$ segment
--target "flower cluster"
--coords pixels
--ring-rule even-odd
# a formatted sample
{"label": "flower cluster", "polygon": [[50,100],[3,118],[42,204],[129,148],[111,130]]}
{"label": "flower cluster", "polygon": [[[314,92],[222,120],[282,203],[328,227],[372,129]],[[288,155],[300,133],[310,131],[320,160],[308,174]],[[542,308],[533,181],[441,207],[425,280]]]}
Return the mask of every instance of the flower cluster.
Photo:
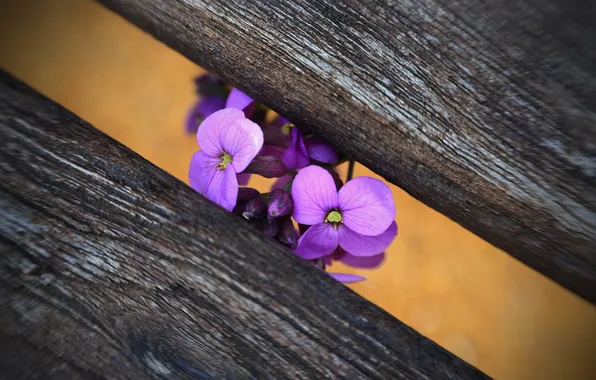
{"label": "flower cluster", "polygon": [[[323,140],[304,133],[286,118],[278,116],[269,121],[270,111],[237,88],[228,89],[217,77],[207,74],[196,79],[197,91],[201,99],[192,107],[187,118],[185,131],[196,134],[200,150],[194,154],[190,162],[189,181],[192,188],[220,206],[246,219],[265,234],[293,250],[296,255],[312,262],[324,270],[336,260],[356,268],[376,268],[384,261],[386,249],[397,235],[397,225],[394,220],[396,211],[391,191],[382,181],[368,177],[353,178],[344,184],[335,170],[336,166],[345,160]],[[262,193],[253,188],[245,187],[251,174],[278,179],[270,192]],[[348,274],[328,273],[342,282],[362,281],[364,277]]]}

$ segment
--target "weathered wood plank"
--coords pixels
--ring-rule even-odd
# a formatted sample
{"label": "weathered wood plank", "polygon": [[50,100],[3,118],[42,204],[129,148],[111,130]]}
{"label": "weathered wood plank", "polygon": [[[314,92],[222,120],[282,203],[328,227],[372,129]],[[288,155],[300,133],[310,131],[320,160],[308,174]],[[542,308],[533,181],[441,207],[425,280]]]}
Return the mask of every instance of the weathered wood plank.
{"label": "weathered wood plank", "polygon": [[2,72],[0,78],[0,274],[0,371],[11,378],[101,378],[118,379],[275,378],[480,379],[486,376],[270,240],[265,240],[244,221],[208,202],[194,191],[54,103]]}
{"label": "weathered wood plank", "polygon": [[533,0],[466,0],[448,1],[430,0],[382,1],[364,0],[282,0],[229,2],[216,0],[98,0],[169,45],[299,123],[329,139],[336,146],[425,203],[584,298],[596,303],[596,38],[596,3],[587,1]]}

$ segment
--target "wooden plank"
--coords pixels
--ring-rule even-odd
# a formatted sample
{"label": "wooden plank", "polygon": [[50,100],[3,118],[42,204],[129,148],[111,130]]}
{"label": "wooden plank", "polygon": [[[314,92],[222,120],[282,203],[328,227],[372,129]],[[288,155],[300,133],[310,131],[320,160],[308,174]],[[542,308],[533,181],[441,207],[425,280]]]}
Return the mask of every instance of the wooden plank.
{"label": "wooden plank", "polygon": [[192,60],[213,71],[306,128],[327,138],[336,146],[403,189],[491,243],[588,300],[596,303],[596,38],[596,3],[587,1],[533,0],[382,1],[364,0],[283,0],[228,2],[216,0],[98,0]]}
{"label": "wooden plank", "polygon": [[212,204],[186,186],[64,109],[2,72],[0,76],[0,275],[0,374],[19,379],[40,378],[178,379],[201,378],[269,378],[482,379],[486,376],[272,241],[264,238],[246,222]]}

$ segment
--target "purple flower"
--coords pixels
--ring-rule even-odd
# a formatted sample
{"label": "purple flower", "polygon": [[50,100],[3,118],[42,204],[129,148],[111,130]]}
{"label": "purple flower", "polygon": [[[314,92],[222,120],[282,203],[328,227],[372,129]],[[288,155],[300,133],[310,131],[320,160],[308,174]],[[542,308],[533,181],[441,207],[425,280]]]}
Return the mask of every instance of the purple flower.
{"label": "purple flower", "polygon": [[397,233],[397,226],[394,222],[396,211],[390,188],[381,181],[368,177],[359,177],[347,182],[338,192],[331,174],[326,170],[317,166],[309,166],[298,173],[292,184],[292,192],[294,211],[293,217],[298,223],[312,226],[300,237],[298,247],[294,253],[308,260],[326,256],[334,252],[338,246],[354,256],[371,256],[383,252],[389,245]]}
{"label": "purple flower", "polygon": [[319,162],[331,164],[335,164],[338,160],[338,156],[337,152],[322,140],[314,137],[312,137],[305,140],[305,143],[309,157],[314,160]]}
{"label": "purple flower", "polygon": [[209,96],[202,99],[192,106],[192,107],[188,113],[185,122],[185,131],[189,134],[196,133],[200,124],[205,119],[213,113],[224,108],[225,104],[225,98],[217,96]]}
{"label": "purple flower", "polygon": [[301,134],[297,128],[292,126],[288,127],[291,124],[287,124],[281,128],[289,128],[289,133],[291,137],[288,147],[281,156],[282,161],[288,169],[299,169],[308,166],[310,162],[307,149]]}
{"label": "purple flower", "polygon": [[204,74],[195,78],[196,91],[201,100],[196,102],[191,108],[187,114],[185,122],[185,130],[188,134],[195,133],[202,121],[213,113],[224,108],[228,91],[224,83],[213,74]]}
{"label": "purple flower", "polygon": [[259,126],[245,117],[242,111],[230,107],[211,114],[200,126],[197,135],[198,143],[202,150],[195,153],[191,160],[189,172],[189,180],[191,187],[212,201],[226,209],[232,211],[236,203],[238,192],[238,183],[237,174],[245,169],[262,148],[263,142],[263,134]]}
{"label": "purple flower", "polygon": [[255,100],[237,88],[233,88],[230,93],[226,101],[225,106],[227,108],[233,108],[238,109],[244,111],[246,117],[250,117],[254,109]]}
{"label": "purple flower", "polygon": [[286,121],[281,127],[280,131],[284,135],[289,136],[289,140],[286,140],[287,147],[281,157],[285,165],[290,169],[299,169],[308,166],[311,158],[317,161],[324,163],[335,164],[338,160],[338,155],[333,149],[322,140],[316,138],[304,139],[302,134],[299,129],[284,118],[280,117],[278,123]]}

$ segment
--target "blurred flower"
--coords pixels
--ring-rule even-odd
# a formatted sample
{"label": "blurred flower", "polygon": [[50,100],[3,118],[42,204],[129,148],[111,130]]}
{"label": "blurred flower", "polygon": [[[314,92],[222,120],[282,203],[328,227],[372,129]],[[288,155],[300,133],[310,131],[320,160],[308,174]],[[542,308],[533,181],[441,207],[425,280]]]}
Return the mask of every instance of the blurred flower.
{"label": "blurred flower", "polygon": [[185,123],[185,131],[189,134],[196,133],[200,124],[205,119],[213,113],[224,108],[225,104],[225,98],[215,97],[205,97],[192,106],[191,110],[188,112]]}
{"label": "blurred flower", "polygon": [[185,131],[189,134],[197,132],[198,128],[202,121],[215,112],[224,108],[228,91],[225,84],[218,78],[214,75],[210,74],[205,74],[195,78],[196,90],[197,94],[201,99],[193,105],[187,114],[185,122]]}
{"label": "blurred flower", "polygon": [[293,217],[298,223],[312,226],[300,237],[295,253],[304,258],[310,260],[332,254],[339,246],[353,256],[371,256],[379,254],[386,249],[397,234],[397,226],[395,222],[395,207],[390,188],[381,181],[368,177],[359,177],[347,182],[338,192],[331,174],[326,170],[317,166],[309,166],[298,173],[292,184],[292,192],[294,211]]}
{"label": "blurred flower", "polygon": [[227,108],[214,113],[204,120],[200,126],[197,135],[198,143],[202,150],[195,153],[191,160],[189,172],[189,179],[191,187],[212,201],[226,209],[232,211],[236,203],[238,192],[238,183],[237,174],[245,169],[262,148],[263,142],[263,134],[259,126],[246,118],[242,111],[231,108]]}
{"label": "blurred flower", "polygon": [[225,99],[228,95],[229,91],[228,86],[220,79],[216,75],[207,73],[197,76],[194,80],[195,84],[196,92],[199,97],[218,96]]}

